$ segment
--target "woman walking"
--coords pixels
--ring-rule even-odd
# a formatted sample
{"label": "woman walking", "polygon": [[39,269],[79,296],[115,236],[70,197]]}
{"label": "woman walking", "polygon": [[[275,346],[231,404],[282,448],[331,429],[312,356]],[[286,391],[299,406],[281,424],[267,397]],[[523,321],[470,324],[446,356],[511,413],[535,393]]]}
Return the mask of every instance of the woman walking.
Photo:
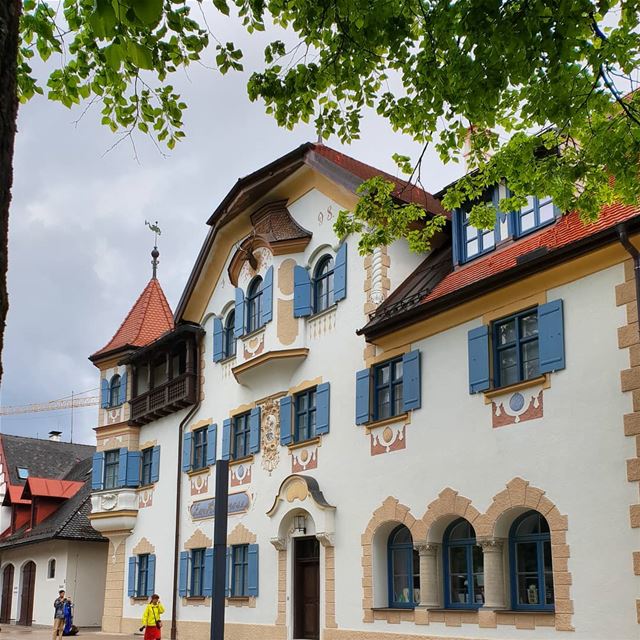
{"label": "woman walking", "polygon": [[159,599],[159,595],[153,594],[151,597],[150,603],[146,605],[142,618],[142,626],[140,630],[144,629],[144,640],[160,640],[161,636],[161,630],[162,626],[161,615],[165,610]]}

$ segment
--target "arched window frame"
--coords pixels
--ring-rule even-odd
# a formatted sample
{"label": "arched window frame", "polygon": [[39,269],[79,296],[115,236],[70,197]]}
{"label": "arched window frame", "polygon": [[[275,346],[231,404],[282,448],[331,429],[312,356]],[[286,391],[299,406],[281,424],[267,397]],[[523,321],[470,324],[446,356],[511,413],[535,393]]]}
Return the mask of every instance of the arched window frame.
{"label": "arched window frame", "polygon": [[[419,603],[415,601],[415,583],[416,577],[419,581],[419,557],[418,552],[414,548],[411,534],[405,525],[399,525],[393,529],[389,535],[387,544],[388,600],[388,604],[389,608],[394,608],[413,609]],[[412,585],[410,601],[406,602],[395,601],[393,585],[394,577],[394,572],[393,551],[412,550],[406,561],[407,565],[405,569],[406,574],[410,576]],[[392,542],[398,533],[406,528],[412,543],[398,543]],[[418,572],[414,571],[417,564]]]}
{"label": "arched window frame", "polygon": [[231,309],[226,317],[223,329],[223,358],[225,359],[236,355],[236,339],[234,335],[235,317],[235,309]]}
{"label": "arched window frame", "polygon": [[[480,571],[474,571],[474,552],[479,558],[483,558],[481,549],[477,545],[474,527],[465,518],[458,518],[448,525],[443,537],[444,594],[445,608],[450,609],[479,609],[484,603],[484,591],[477,595],[474,586],[474,576],[482,576],[484,581],[483,563]],[[468,592],[470,601],[464,603],[451,601],[451,588],[450,553],[452,549],[461,547],[465,549],[467,583],[469,587]],[[450,540],[453,531],[461,522],[466,522],[473,533],[473,537]],[[481,594],[481,602],[476,602],[476,596]]]}
{"label": "arched window frame", "polygon": [[50,558],[47,564],[47,579],[51,580],[55,579],[56,571],[56,559],[54,558]]}
{"label": "arched window frame", "polygon": [[263,280],[260,276],[256,276],[250,284],[247,290],[246,305],[247,309],[246,316],[246,331],[248,334],[258,330],[263,326],[262,321],[262,312]]}
{"label": "arched window frame", "polygon": [[[334,257],[328,254],[324,254],[318,261],[314,270],[313,283],[313,313],[319,313],[333,306],[334,302]],[[326,291],[323,289],[326,285]]]}
{"label": "arched window frame", "polygon": [[120,393],[121,376],[118,374],[114,374],[110,380],[109,389],[109,406],[112,407],[118,406],[120,403],[119,399]]}
{"label": "arched window frame", "polygon": [[[531,510],[522,514],[512,523],[509,534],[509,557],[511,597],[511,609],[518,610],[552,611],[556,608],[554,602],[548,603],[527,604],[519,603],[518,588],[517,545],[524,543],[535,543],[536,547],[537,567],[536,565],[538,595],[544,592],[546,601],[545,572],[553,590],[553,571],[551,551],[551,539],[548,524],[544,516],[535,510]],[[547,531],[534,534],[517,535],[517,530],[524,520],[535,515],[540,518],[540,524],[545,523]],[[548,572],[544,570],[544,550],[546,544],[550,564]],[[554,594],[552,590],[552,599]]]}

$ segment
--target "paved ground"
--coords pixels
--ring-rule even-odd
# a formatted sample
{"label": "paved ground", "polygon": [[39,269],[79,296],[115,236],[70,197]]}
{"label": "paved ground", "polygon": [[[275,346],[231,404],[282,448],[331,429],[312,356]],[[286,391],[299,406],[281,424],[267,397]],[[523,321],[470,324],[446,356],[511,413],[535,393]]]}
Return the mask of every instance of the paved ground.
{"label": "paved ground", "polygon": [[[52,628],[36,626],[32,627],[26,627],[14,625],[1,625],[0,636],[0,640],[51,640],[52,636]],[[82,638],[88,640],[132,640],[135,638],[141,640],[142,636],[135,636],[132,634],[111,634],[103,633],[94,629],[81,629],[76,638]],[[69,640],[65,636],[65,640]]]}

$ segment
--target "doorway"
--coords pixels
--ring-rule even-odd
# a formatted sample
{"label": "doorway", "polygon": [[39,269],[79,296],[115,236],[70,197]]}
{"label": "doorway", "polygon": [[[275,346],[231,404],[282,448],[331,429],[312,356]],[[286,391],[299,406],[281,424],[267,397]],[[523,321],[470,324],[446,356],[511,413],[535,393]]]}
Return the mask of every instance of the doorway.
{"label": "doorway", "polygon": [[33,612],[36,566],[33,561],[29,561],[22,569],[21,591],[20,602],[20,614],[19,625],[32,626]]}
{"label": "doorway", "polygon": [[9,623],[11,618],[12,599],[14,572],[14,566],[10,564],[4,568],[2,576],[2,592],[0,608],[0,623]]}
{"label": "doorway", "polygon": [[295,640],[319,640],[320,621],[320,578],[319,563],[320,557],[319,541],[314,537],[306,537],[304,538],[293,538],[294,563],[293,580],[293,599],[294,603],[293,610],[294,619],[293,624]]}

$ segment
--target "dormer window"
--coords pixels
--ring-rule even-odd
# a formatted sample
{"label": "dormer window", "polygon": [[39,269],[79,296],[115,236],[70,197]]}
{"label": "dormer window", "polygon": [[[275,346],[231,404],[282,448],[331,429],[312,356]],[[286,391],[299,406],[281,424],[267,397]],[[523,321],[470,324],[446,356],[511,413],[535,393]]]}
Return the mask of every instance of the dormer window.
{"label": "dormer window", "polygon": [[250,284],[247,294],[247,333],[251,333],[257,330],[263,325],[262,320],[262,302],[263,290],[262,286],[263,282],[261,277],[257,276]]}
{"label": "dormer window", "polygon": [[527,233],[552,222],[556,216],[556,209],[550,197],[545,197],[539,198],[536,196],[528,196],[526,206],[516,213],[517,225],[517,231],[519,236]]}

